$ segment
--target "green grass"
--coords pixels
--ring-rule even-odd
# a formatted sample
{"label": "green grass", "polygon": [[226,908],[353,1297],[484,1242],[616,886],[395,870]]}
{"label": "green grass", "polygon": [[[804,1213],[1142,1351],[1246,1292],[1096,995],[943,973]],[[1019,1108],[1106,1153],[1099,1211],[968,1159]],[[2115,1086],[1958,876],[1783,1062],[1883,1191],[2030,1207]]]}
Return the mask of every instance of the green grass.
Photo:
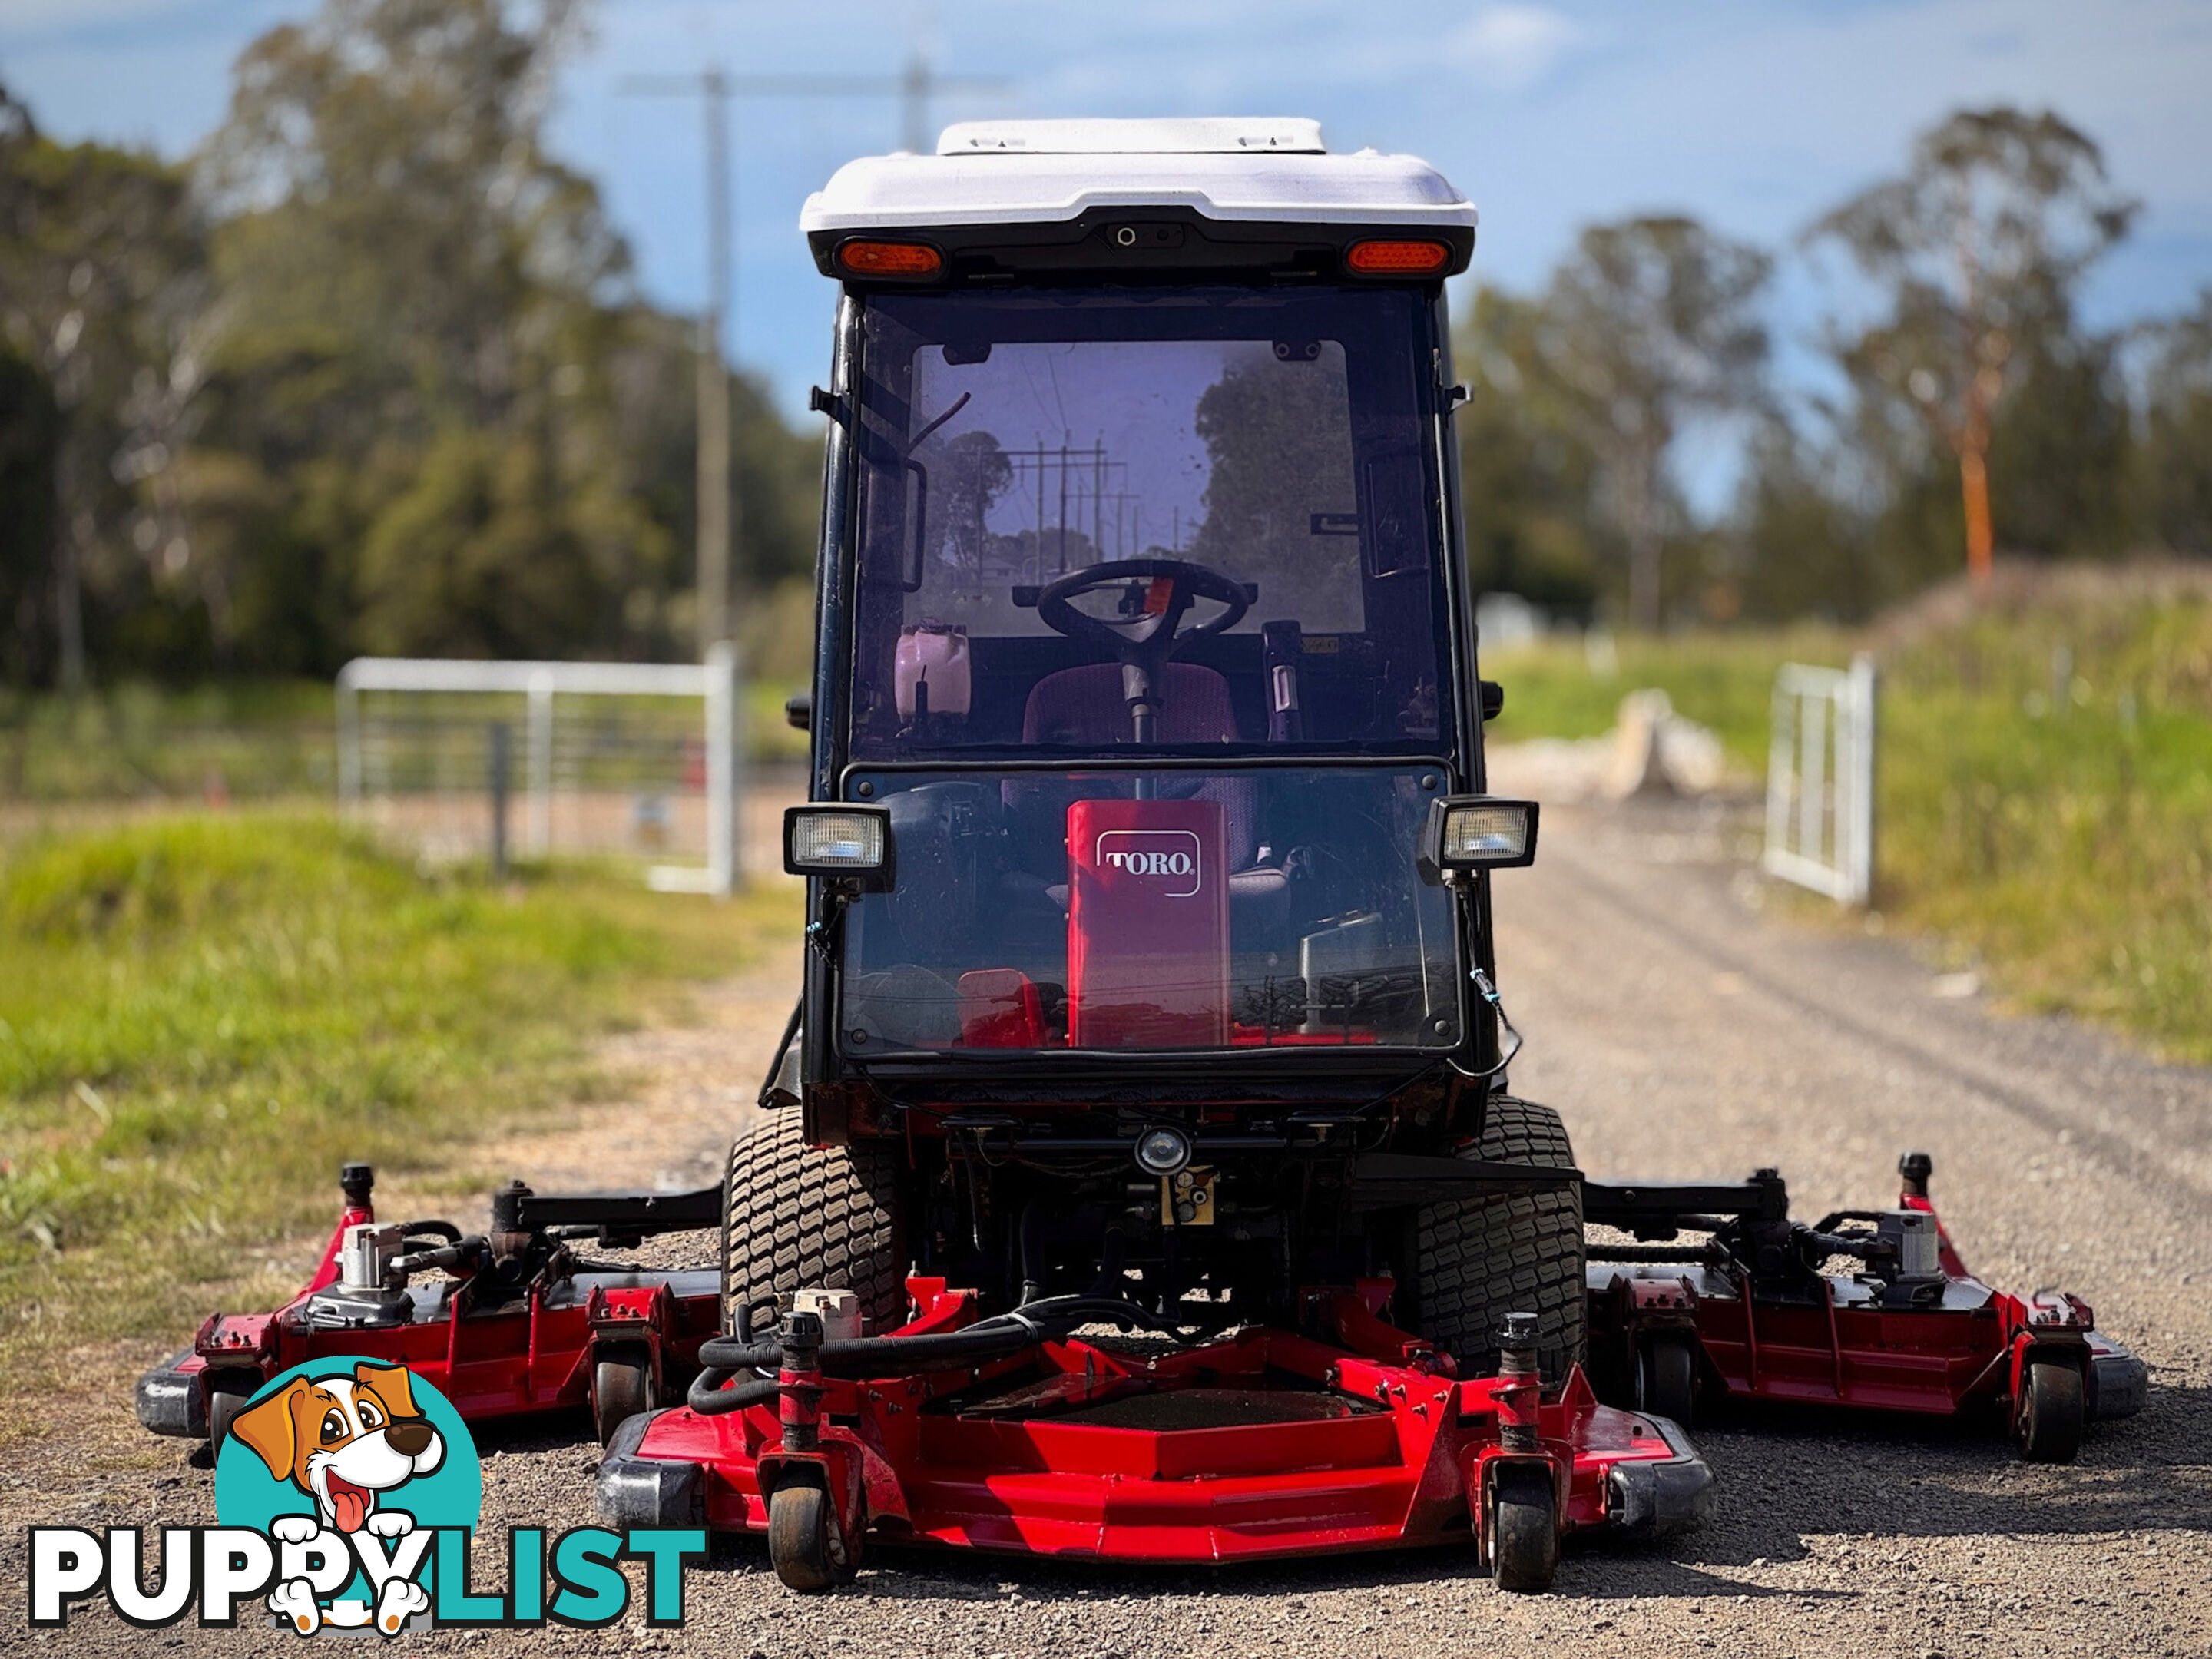
{"label": "green grass", "polygon": [[[73,700],[0,689],[0,803],[236,800],[333,797],[337,785],[334,690],[325,682],[299,681],[218,684],[180,691],[131,684]],[[803,673],[786,672],[746,681],[741,695],[747,753],[757,762],[800,762],[806,755],[806,739],[785,720],[785,698],[807,688]],[[647,714],[643,730],[671,730],[669,705],[647,698],[629,712]],[[520,696],[482,704],[484,718],[521,719]],[[458,702],[447,698],[441,712],[451,717]]]}
{"label": "green grass", "polygon": [[395,1174],[447,1168],[468,1141],[576,1094],[590,1036],[641,1018],[684,980],[726,970],[797,924],[787,894],[759,892],[723,907],[648,894],[628,879],[583,871],[539,872],[503,887],[459,873],[427,876],[314,814],[240,813],[180,817],[0,845],[0,1360],[58,1335],[76,1342],[174,1330],[204,1310],[191,1287],[235,1276],[257,1248],[326,1224],[333,1171],[344,1158],[368,1158]]}
{"label": "green grass", "polygon": [[763,678],[747,682],[742,693],[750,758],[757,763],[804,763],[809,756],[809,735],[790,726],[786,706],[789,697],[811,691],[811,683],[799,678],[773,680]]}
{"label": "green grass", "polygon": [[1834,630],[1805,629],[1784,632],[1707,633],[1655,638],[1623,637],[1594,653],[1579,640],[1547,640],[1529,647],[1485,655],[1481,672],[1505,687],[1504,710],[1490,729],[1492,741],[1512,742],[1536,737],[1589,738],[1611,731],[1622,698],[1633,690],[1654,686],[1666,690],[1678,713],[1716,730],[1731,759],[1747,769],[1764,769],[1771,690],[1776,668],[1785,660],[1838,664],[1847,660],[1851,646]]}
{"label": "green grass", "polygon": [[74,700],[0,690],[0,800],[53,801],[143,799],[197,799],[211,792],[242,799],[334,792],[337,784],[333,693],[328,686],[311,682],[268,682],[175,692],[134,684]]}
{"label": "green grass", "polygon": [[2174,1056],[2212,1062],[2212,579],[2170,571],[2015,573],[1990,602],[1976,606],[1949,592],[1859,637],[1831,631],[1743,632],[1620,641],[1616,674],[1594,673],[1581,643],[1553,642],[1486,659],[1483,672],[1507,687],[1497,739],[1592,736],[1608,729],[1622,695],[1644,684],[1665,688],[1680,712],[1717,729],[1731,757],[1752,777],[1764,776],[1771,674],[1784,659],[1841,665],[1854,648],[1874,648],[1881,665],[1877,902],[1889,920],[1936,939],[1951,961],[1978,963],[1996,987],[2025,1006],[2100,1020],[2139,1035]]}
{"label": "green grass", "polygon": [[1881,899],[1886,908],[1985,961],[1997,983],[2027,1006],[2100,1019],[2139,1032],[2173,1055],[2212,1061],[2212,584],[2178,591],[2065,579],[1887,645],[1880,799]]}

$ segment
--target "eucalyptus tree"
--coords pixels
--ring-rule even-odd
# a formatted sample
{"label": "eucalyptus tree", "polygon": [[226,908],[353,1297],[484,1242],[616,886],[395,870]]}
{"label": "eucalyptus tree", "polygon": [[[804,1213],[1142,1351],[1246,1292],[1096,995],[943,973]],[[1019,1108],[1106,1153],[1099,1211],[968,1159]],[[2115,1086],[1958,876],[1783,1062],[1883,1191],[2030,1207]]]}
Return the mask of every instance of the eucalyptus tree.
{"label": "eucalyptus tree", "polygon": [[1626,550],[1630,620],[1639,628],[1657,629],[1663,617],[1662,556],[1668,533],[1683,517],[1672,462],[1677,441],[1692,422],[1754,411],[1764,404],[1769,336],[1759,308],[1772,268],[1768,254],[1684,216],[1662,215],[1591,227],[1554,274],[1540,303],[1533,359],[1573,428],[1599,462],[1601,498]]}
{"label": "eucalyptus tree", "polygon": [[1869,403],[1872,422],[1918,428],[1955,462],[1968,567],[1977,584],[1987,583],[1996,541],[1989,460],[2007,393],[2033,356],[2043,364],[2063,368],[2066,352],[2051,349],[2072,336],[2074,300],[2084,275],[2126,233],[2137,205],[2111,185],[2099,146],[2056,114],[2000,107],[1957,112],[1917,137],[1904,173],[1871,186],[1824,216],[1805,234],[1808,245],[1838,246],[1881,295],[1882,314],[1862,331],[1836,333],[1830,343],[1839,364]]}

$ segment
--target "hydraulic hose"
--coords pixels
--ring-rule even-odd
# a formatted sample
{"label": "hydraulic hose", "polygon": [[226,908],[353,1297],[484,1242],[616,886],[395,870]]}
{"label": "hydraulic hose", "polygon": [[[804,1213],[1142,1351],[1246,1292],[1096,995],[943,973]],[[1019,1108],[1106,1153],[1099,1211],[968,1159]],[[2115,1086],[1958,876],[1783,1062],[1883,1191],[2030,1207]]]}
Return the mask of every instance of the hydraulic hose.
{"label": "hydraulic hose", "polygon": [[473,1272],[481,1268],[490,1253],[488,1241],[481,1236],[469,1236],[441,1248],[395,1256],[385,1267],[387,1282],[403,1285],[414,1274],[432,1271],[453,1273]]}
{"label": "hydraulic hose", "polygon": [[732,1373],[726,1370],[709,1370],[702,1372],[688,1391],[686,1403],[694,1413],[706,1416],[737,1411],[752,1406],[775,1403],[779,1395],[780,1385],[775,1378],[750,1377],[728,1387],[720,1387],[714,1379],[726,1380]]}
{"label": "hydraulic hose", "polygon": [[[1036,1301],[958,1330],[913,1336],[889,1335],[823,1341],[819,1351],[823,1373],[847,1378],[963,1369],[1017,1354],[1087,1323],[1119,1323],[1174,1334],[1171,1327],[1125,1299],[1064,1295]],[[699,1350],[703,1369],[687,1393],[687,1404],[702,1415],[720,1414],[775,1399],[778,1387],[773,1379],[754,1377],[726,1387],[738,1373],[780,1366],[783,1350],[777,1341],[742,1342],[726,1338],[708,1340]]]}

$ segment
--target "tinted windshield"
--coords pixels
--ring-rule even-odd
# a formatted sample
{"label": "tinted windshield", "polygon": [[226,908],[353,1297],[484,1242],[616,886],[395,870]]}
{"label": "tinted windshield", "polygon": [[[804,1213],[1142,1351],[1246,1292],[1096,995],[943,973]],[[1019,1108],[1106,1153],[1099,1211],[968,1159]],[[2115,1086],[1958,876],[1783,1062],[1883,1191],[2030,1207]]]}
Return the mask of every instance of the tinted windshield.
{"label": "tinted windshield", "polygon": [[1437,535],[1419,371],[1428,360],[1421,299],[1401,291],[1067,290],[870,300],[863,362],[860,582],[853,757],[863,761],[1000,746],[1095,751],[1140,742],[1175,748],[1300,744],[1407,753],[1435,751],[1441,734]]}
{"label": "tinted windshield", "polygon": [[1379,1045],[1450,1048],[1458,1041],[1460,1015],[1450,896],[1417,868],[1419,828],[1442,781],[1434,768],[1388,765],[1002,773],[855,770],[850,785],[890,809],[897,864],[891,890],[860,898],[848,915],[840,1046],[858,1058],[902,1049],[1141,1049]]}

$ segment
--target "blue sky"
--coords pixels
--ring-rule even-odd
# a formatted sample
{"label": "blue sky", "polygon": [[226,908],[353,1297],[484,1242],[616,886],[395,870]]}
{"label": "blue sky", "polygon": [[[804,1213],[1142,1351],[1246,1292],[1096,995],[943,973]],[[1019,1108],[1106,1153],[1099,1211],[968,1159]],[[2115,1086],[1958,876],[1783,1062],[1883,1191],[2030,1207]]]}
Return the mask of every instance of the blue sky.
{"label": "blue sky", "polygon": [[[910,0],[600,0],[589,42],[563,74],[555,147],[600,180],[652,298],[688,310],[704,289],[700,122],[692,105],[622,95],[622,76],[722,62],[736,72],[896,71],[918,42],[945,72],[1006,77],[1005,88],[940,98],[935,120],[989,115],[1306,114],[1320,118],[1334,147],[1411,150],[1437,163],[1478,203],[1483,216],[1477,271],[1515,287],[1537,284],[1583,222],[1648,210],[1686,210],[1733,234],[1781,245],[1824,207],[1899,165],[1912,133],[1960,104],[2006,100],[2057,109],[2104,143],[2115,179],[2147,204],[2134,237],[2100,272],[2087,298],[2091,319],[2106,325],[2185,306],[2212,277],[2212,10],[2203,0],[1642,0],[1641,3],[1485,0],[1125,0],[1098,5],[986,0],[932,7]],[[50,132],[188,150],[222,117],[234,57],[262,28],[313,12],[312,0],[0,0],[0,75]],[[893,100],[751,101],[738,112],[739,266],[736,354],[795,414],[826,364],[831,286],[816,275],[794,228],[800,201],[842,160],[897,143]],[[1822,293],[1808,272],[1787,269],[1775,313],[1793,376],[1805,378]]]}

